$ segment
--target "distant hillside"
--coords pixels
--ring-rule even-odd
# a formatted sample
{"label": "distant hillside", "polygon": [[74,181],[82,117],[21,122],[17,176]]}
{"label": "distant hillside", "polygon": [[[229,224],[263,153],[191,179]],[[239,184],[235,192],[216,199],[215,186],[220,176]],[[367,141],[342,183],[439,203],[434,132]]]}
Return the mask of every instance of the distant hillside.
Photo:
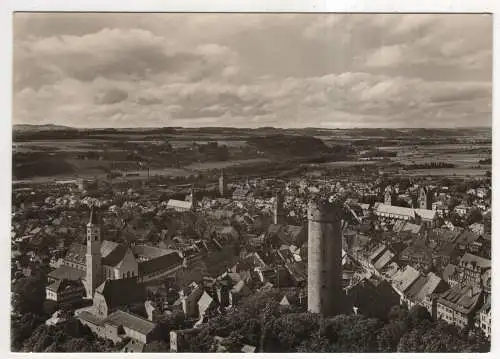
{"label": "distant hillside", "polygon": [[331,149],[320,139],[309,136],[274,135],[270,135],[266,136],[257,137],[246,140],[248,145],[254,147],[268,157],[289,157],[313,156],[327,154],[331,153]]}
{"label": "distant hillside", "polygon": [[51,124],[36,125],[28,124],[21,124],[19,125],[14,125],[13,127],[13,131],[24,132],[48,131],[74,130],[73,129],[73,128],[68,126],[64,126]]}

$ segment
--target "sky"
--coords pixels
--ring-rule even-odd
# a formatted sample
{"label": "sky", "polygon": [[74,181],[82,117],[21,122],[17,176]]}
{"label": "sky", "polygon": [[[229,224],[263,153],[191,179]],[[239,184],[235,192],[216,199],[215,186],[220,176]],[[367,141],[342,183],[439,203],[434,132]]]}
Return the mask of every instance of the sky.
{"label": "sky", "polygon": [[492,126],[492,16],[479,14],[193,14],[45,13],[16,13],[14,19],[13,124],[52,124],[79,127],[207,127],[218,126],[251,128],[269,126],[287,128],[313,127],[332,128],[463,127]]}

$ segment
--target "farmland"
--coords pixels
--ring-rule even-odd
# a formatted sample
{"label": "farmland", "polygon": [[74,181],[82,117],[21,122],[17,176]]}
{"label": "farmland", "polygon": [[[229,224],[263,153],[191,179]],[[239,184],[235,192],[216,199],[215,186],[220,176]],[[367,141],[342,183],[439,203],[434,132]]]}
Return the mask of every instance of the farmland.
{"label": "farmland", "polygon": [[[404,129],[396,130],[374,129],[331,130],[321,129],[277,129],[273,128],[245,129],[212,128],[186,129],[181,128],[106,130],[79,130],[68,128],[50,130],[46,125],[41,131],[35,126],[25,129],[13,128],[13,179],[27,181],[47,181],[55,179],[93,178],[106,178],[116,171],[121,177],[129,176],[139,179],[150,177],[162,177],[169,178],[194,176],[223,169],[240,169],[251,176],[275,170],[281,172],[291,170],[300,166],[314,164],[314,168],[346,168],[354,166],[375,166],[381,170],[389,168],[411,176],[483,176],[492,166],[484,163],[491,155],[491,129],[424,130],[425,137],[422,129]],[[448,164],[452,168],[426,168],[426,164],[440,162]],[[361,154],[370,152],[383,157],[367,158]],[[413,169],[406,168],[416,165],[420,167]]]}

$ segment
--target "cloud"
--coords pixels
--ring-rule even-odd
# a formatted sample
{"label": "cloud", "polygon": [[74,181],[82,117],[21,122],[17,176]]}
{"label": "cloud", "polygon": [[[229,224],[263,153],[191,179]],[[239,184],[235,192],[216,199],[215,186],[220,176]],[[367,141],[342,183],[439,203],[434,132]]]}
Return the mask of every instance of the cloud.
{"label": "cloud", "polygon": [[129,94],[125,91],[118,89],[112,89],[102,93],[96,95],[95,99],[95,103],[100,104],[112,104],[121,102],[127,99]]}
{"label": "cloud", "polygon": [[126,14],[27,14],[15,17],[14,67],[14,123],[40,123],[45,121],[76,126],[151,126],[168,125],[275,126],[392,127],[414,125],[430,126],[459,125],[468,122],[491,125],[492,25],[491,16],[474,15],[326,14]]}

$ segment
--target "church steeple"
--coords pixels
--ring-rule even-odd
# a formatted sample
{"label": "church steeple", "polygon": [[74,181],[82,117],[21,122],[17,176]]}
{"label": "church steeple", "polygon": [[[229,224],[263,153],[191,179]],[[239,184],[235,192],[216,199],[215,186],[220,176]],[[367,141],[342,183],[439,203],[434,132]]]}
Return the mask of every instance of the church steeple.
{"label": "church steeple", "polygon": [[101,226],[97,208],[92,205],[90,208],[90,213],[89,220],[87,224],[86,239],[86,286],[87,298],[93,298],[94,291],[100,283],[101,279]]}

